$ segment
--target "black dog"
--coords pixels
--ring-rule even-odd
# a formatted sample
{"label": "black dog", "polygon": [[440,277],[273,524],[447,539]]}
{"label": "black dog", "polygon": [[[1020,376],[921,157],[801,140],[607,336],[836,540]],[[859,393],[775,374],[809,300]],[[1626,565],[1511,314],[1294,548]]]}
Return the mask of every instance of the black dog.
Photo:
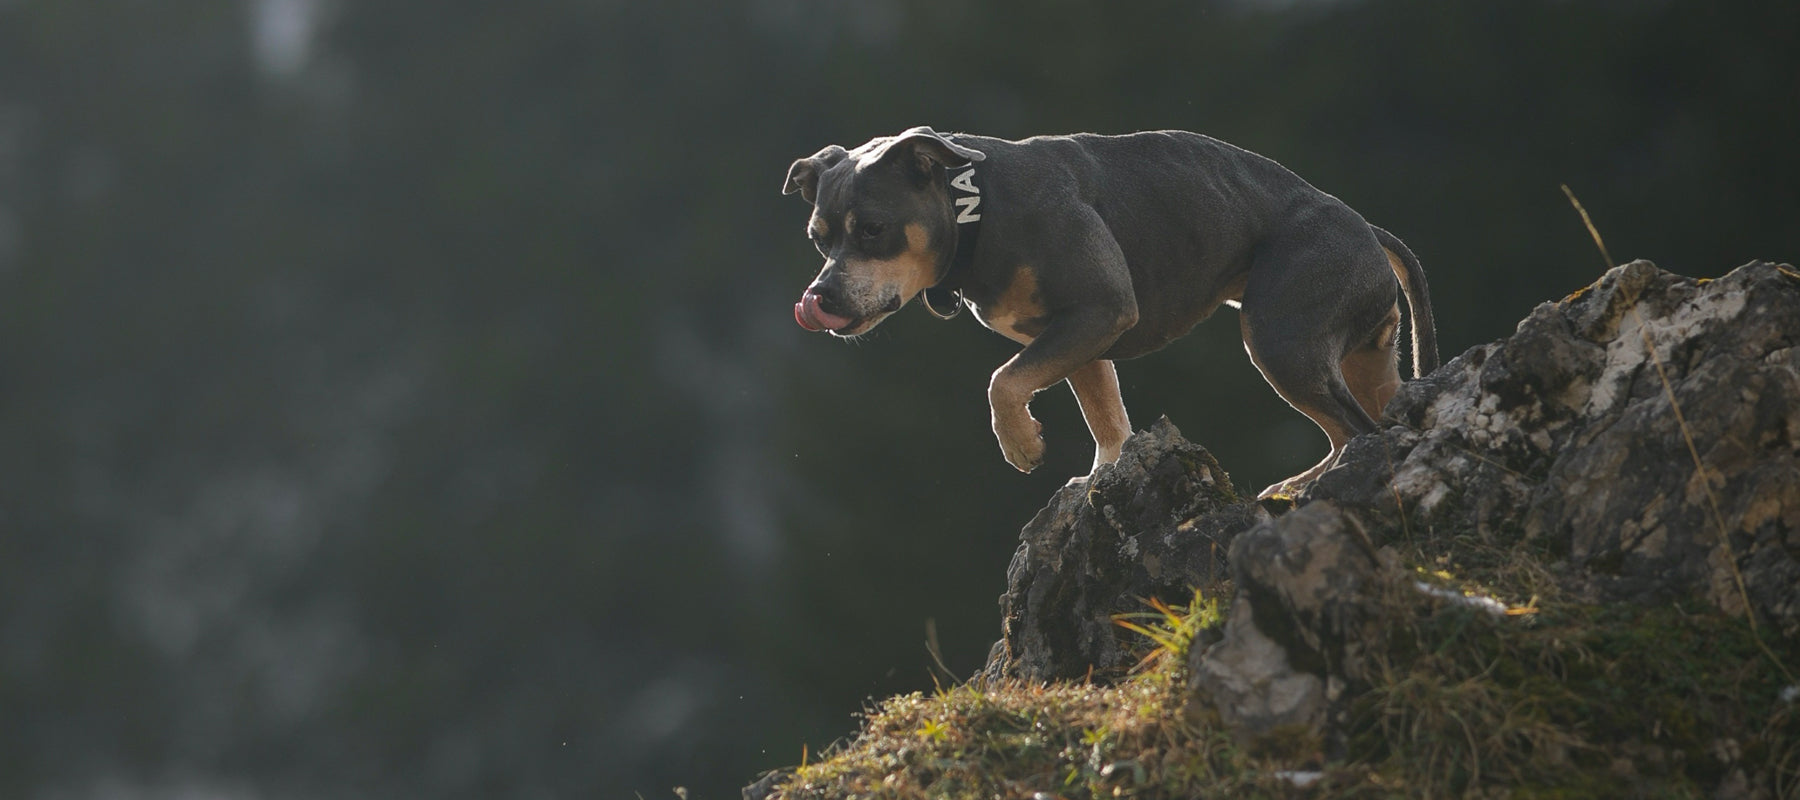
{"label": "black dog", "polygon": [[916,128],[848,150],[834,145],[791,165],[784,189],[815,204],[807,231],[827,262],[795,307],[796,320],[806,328],[850,337],[866,332],[918,295],[940,317],[969,306],[985,326],[1025,346],[993,374],[988,391],[995,434],[1009,463],[1028,472],[1042,461],[1041,425],[1028,412],[1032,396],[1067,379],[1097,444],[1095,466],[1112,461],[1131,432],[1112,361],[1144,355],[1180,337],[1226,302],[1239,308],[1243,337],[1252,361],[1281,396],[1326,431],[1332,450],[1318,466],[1263,491],[1264,496],[1299,487],[1331,466],[1353,436],[1375,430],[1375,419],[1400,385],[1395,349],[1401,291],[1410,305],[1415,377],[1436,369],[1438,356],[1425,276],[1416,258],[1401,241],[1269,159],[1199,134],[1172,131],[1113,136],[1082,134],[1011,141]]}

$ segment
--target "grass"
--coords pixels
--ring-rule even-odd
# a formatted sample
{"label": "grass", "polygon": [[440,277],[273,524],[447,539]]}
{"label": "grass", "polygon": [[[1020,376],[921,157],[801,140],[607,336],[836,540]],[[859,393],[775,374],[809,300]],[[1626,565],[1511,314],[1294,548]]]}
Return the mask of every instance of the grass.
{"label": "grass", "polygon": [[[1502,615],[1413,595],[1396,595],[1390,645],[1374,659],[1373,677],[1347,705],[1346,751],[1327,761],[1311,733],[1283,730],[1257,740],[1239,739],[1207,706],[1187,703],[1187,651],[1225,618],[1219,601],[1198,597],[1187,607],[1158,606],[1117,620],[1141,646],[1140,666],[1119,683],[969,684],[892,698],[865,712],[860,734],[796,770],[776,796],[787,798],[974,798],[1441,797],[1706,797],[1735,771],[1779,797],[1800,796],[1800,707],[1779,697],[1787,680],[1764,659],[1748,623],[1686,606],[1589,606],[1552,598],[1502,598],[1513,612]],[[1465,575],[1443,568],[1463,561],[1418,552],[1415,573],[1423,583],[1474,593],[1495,585],[1528,586],[1534,570],[1490,557],[1472,559]],[[1784,639],[1787,661],[1800,657],[1800,645]],[[1317,780],[1301,789],[1295,778]]]}
{"label": "grass", "polygon": [[[1433,788],[1432,795],[1490,791],[1515,796],[1604,796],[1630,787],[1629,795],[1705,797],[1734,769],[1775,779],[1781,763],[1800,757],[1800,716],[1792,704],[1777,700],[1784,680],[1760,655],[1754,634],[1745,623],[1713,614],[1689,614],[1679,606],[1653,607],[1560,605],[1520,617],[1497,617],[1470,609],[1444,608],[1421,618],[1380,660],[1380,678],[1353,703],[1349,761],[1366,764],[1391,780]],[[1787,783],[1797,777],[1790,765]]]}
{"label": "grass", "polygon": [[1120,626],[1141,636],[1143,659],[1132,675],[1113,685],[1071,682],[1043,685],[1012,681],[983,685],[972,684],[891,698],[866,713],[858,738],[827,752],[821,761],[798,768],[779,796],[790,798],[964,798],[1217,797],[1280,796],[1294,785],[1278,773],[1301,766],[1295,754],[1255,752],[1239,746],[1214,714],[1187,712],[1185,704],[1185,655],[1198,631],[1221,623],[1218,602],[1198,597],[1187,608],[1153,604],[1150,611],[1120,618]]}

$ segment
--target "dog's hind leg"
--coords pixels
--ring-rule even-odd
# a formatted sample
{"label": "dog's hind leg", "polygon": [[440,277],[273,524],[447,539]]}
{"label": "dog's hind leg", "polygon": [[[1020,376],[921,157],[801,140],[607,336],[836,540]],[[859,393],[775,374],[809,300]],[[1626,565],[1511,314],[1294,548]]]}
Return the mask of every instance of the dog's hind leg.
{"label": "dog's hind leg", "polygon": [[1330,452],[1316,466],[1264,490],[1260,496],[1291,492],[1334,466],[1352,437],[1376,430],[1375,418],[1400,385],[1393,354],[1398,288],[1388,264],[1371,235],[1338,238],[1317,236],[1315,230],[1367,230],[1365,225],[1324,225],[1312,228],[1306,235],[1268,242],[1257,256],[1243,295],[1240,320],[1246,347],[1254,364],[1282,398],[1318,425],[1330,440]]}
{"label": "dog's hind leg", "polygon": [[1096,360],[1081,367],[1069,375],[1067,381],[1076,397],[1085,421],[1096,443],[1096,453],[1091,471],[1118,459],[1123,442],[1130,436],[1132,428],[1120,393],[1116,370],[1112,362],[1107,360]]}
{"label": "dog's hind leg", "polygon": [[1333,359],[1321,357],[1322,351],[1306,347],[1286,349],[1257,335],[1253,315],[1245,314],[1240,319],[1246,348],[1259,371],[1283,399],[1319,426],[1327,435],[1331,447],[1326,457],[1308,470],[1265,488],[1258,498],[1293,492],[1335,465],[1346,444],[1357,435],[1374,430],[1375,424],[1345,381]]}

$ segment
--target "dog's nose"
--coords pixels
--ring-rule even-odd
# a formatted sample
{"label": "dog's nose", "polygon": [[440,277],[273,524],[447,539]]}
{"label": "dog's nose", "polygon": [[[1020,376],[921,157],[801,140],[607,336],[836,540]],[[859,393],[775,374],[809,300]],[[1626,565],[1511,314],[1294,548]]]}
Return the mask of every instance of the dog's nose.
{"label": "dog's nose", "polygon": [[820,308],[828,313],[837,314],[842,312],[842,300],[839,289],[834,282],[820,280],[813,283],[806,290],[806,294],[816,297]]}

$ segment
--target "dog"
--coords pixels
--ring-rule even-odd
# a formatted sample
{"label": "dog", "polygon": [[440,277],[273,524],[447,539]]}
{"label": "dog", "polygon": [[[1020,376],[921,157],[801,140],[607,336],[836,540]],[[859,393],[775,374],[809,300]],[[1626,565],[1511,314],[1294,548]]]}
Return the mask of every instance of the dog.
{"label": "dog", "polygon": [[1201,134],[1168,130],[1113,136],[1087,134],[1009,140],[915,128],[850,149],[832,145],[791,164],[783,189],[813,204],[806,232],[826,262],[794,308],[800,326],[842,337],[863,335],[918,296],[931,312],[947,319],[966,307],[988,328],[1023,346],[993,373],[988,388],[992,428],[1007,462],[1028,473],[1043,462],[1042,426],[1028,410],[1033,395],[1061,381],[1069,383],[1096,444],[1094,468],[1115,460],[1131,430],[1113,362],[1151,353],[1185,334],[1223,304],[1238,308],[1243,341],[1253,363],[1281,397],[1325,431],[1332,449],[1318,465],[1262,491],[1261,497],[1292,493],[1333,465],[1354,436],[1376,430],[1376,420],[1401,383],[1396,350],[1404,293],[1410,317],[1414,378],[1439,365],[1432,311],[1423,268],[1402,241],[1270,159]]}

